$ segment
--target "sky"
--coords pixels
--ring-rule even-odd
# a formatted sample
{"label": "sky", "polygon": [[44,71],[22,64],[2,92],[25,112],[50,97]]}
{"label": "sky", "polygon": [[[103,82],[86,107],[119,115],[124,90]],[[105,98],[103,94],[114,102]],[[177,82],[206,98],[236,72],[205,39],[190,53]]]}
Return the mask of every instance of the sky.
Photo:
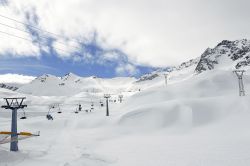
{"label": "sky", "polygon": [[92,0],[0,0],[0,74],[13,73],[36,76],[46,73],[60,76],[70,72],[83,76],[115,77],[118,76],[139,76],[162,67],[167,67],[177,65],[183,62],[200,56],[207,47],[213,47],[223,40],[234,40],[246,38],[250,38],[250,14],[249,10],[250,0],[136,0],[101,0],[103,1]]}

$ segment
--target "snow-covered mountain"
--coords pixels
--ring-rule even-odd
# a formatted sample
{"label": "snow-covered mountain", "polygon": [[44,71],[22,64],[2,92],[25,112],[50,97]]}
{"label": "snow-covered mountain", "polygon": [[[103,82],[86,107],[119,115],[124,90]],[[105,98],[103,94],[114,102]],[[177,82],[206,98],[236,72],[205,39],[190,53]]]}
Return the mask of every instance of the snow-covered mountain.
{"label": "snow-covered mountain", "polygon": [[19,88],[18,87],[5,84],[1,83],[0,84],[0,88],[8,89],[14,91],[15,91]]}
{"label": "snow-covered mountain", "polygon": [[203,54],[200,57],[184,62],[177,66],[169,67],[164,69],[160,69],[151,73],[142,76],[138,81],[139,82],[149,81],[161,76],[165,74],[169,74],[169,79],[177,79],[177,77],[181,77],[183,79],[191,77],[192,75],[199,74],[205,71],[216,69],[227,70],[244,69],[248,69],[250,65],[250,40],[243,39],[241,40],[232,41],[224,40],[215,46],[217,47],[211,48],[207,48]]}
{"label": "snow-covered mountain", "polygon": [[170,67],[161,69],[159,69],[153,72],[142,76],[136,81],[135,85],[138,87],[138,86],[142,86],[142,89],[149,88],[153,87],[158,86],[158,87],[164,84],[165,84],[165,76],[167,73],[168,77],[168,84],[170,84],[182,81],[187,79],[191,77],[195,74],[195,69],[200,59],[199,56],[198,58],[192,59],[188,61],[184,62],[177,66]]}
{"label": "snow-covered mountain", "polygon": [[62,77],[57,77],[53,75],[46,74],[39,77],[38,77],[30,83],[23,86],[18,89],[18,92],[23,93],[41,96],[64,96],[64,95],[68,96],[77,94],[83,92],[87,92],[100,93],[98,92],[107,93],[118,93],[121,91],[128,91],[132,84],[137,79],[130,77],[120,77],[108,79],[98,78],[94,76],[88,77],[81,77],[76,75],[72,73],[69,73]]}
{"label": "snow-covered mountain", "polygon": [[205,52],[202,54],[199,62],[195,70],[195,72],[200,73],[207,70],[210,70],[218,68],[225,69],[236,69],[245,68],[249,66],[250,62],[250,41],[246,39],[245,39],[233,41],[224,40],[215,47],[213,48],[207,48]]}

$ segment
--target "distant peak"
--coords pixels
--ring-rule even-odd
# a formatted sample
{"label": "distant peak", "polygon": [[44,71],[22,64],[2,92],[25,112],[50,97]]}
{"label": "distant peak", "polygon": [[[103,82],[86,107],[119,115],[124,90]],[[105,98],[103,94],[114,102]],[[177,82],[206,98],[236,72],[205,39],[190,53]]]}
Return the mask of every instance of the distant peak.
{"label": "distant peak", "polygon": [[66,80],[79,78],[79,76],[71,72],[70,72],[66,74],[62,77],[60,78],[65,81],[66,81]]}
{"label": "distant peak", "polygon": [[56,77],[50,74],[43,74],[43,75],[36,77],[39,78],[43,78],[52,77]]}
{"label": "distant peak", "polygon": [[66,74],[64,75],[66,76],[77,76],[77,75],[71,72],[70,72]]}
{"label": "distant peak", "polygon": [[235,42],[227,40],[224,40],[218,44],[217,47],[223,45],[229,45]]}
{"label": "distant peak", "polygon": [[250,58],[250,40],[244,39],[240,39],[242,40],[229,41],[231,40],[224,40],[218,44],[215,48],[210,48],[206,49],[204,53],[202,54],[199,62],[195,70],[196,73],[200,73],[207,70],[211,70],[215,68],[215,66],[219,67],[228,68],[235,68],[237,69],[246,67],[250,65],[249,56]]}

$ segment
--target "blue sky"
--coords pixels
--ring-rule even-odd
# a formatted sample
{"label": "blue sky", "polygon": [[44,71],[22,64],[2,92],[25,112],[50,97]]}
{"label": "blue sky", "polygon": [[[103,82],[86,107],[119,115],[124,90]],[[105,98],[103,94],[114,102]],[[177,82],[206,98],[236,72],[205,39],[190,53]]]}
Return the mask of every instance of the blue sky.
{"label": "blue sky", "polygon": [[[116,73],[116,68],[120,66],[121,63],[125,65],[129,63],[125,57],[122,62],[118,61],[107,61],[103,63],[97,63],[98,59],[94,59],[93,61],[89,61],[85,62],[84,60],[78,61],[74,61],[71,59],[63,59],[54,54],[45,54],[38,57],[21,57],[17,58],[10,55],[8,56],[0,56],[0,74],[12,73],[28,75],[34,76],[38,76],[44,74],[52,74],[58,76],[62,76],[70,72],[74,73],[80,76],[91,76],[96,75],[94,76],[109,78],[119,76],[131,76],[138,77],[144,74],[149,73],[156,69],[152,67],[146,66],[134,65],[137,72],[133,73],[126,72],[120,73]],[[92,51],[96,51],[94,47]]]}
{"label": "blue sky", "polygon": [[115,68],[119,64],[113,63],[109,63],[101,65],[99,64],[93,64],[81,62],[74,62],[70,60],[63,60],[55,56],[43,56],[39,59],[35,58],[0,58],[0,74],[12,73],[28,75],[34,76],[38,76],[46,73],[55,75],[60,76],[64,75],[70,72],[74,73],[80,76],[90,76],[94,75],[100,77],[104,77],[109,78],[117,76],[133,76],[138,77],[143,74],[152,72],[155,68],[143,66],[137,66],[138,73],[134,74],[121,74],[121,75],[116,73]]}

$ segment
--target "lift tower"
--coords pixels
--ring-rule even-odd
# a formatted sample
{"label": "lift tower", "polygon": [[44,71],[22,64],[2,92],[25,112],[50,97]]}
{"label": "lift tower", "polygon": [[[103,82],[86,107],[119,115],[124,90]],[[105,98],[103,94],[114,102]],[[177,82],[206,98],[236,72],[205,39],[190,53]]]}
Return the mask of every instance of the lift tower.
{"label": "lift tower", "polygon": [[233,71],[236,75],[238,77],[239,91],[239,96],[245,96],[245,93],[243,81],[243,75],[245,71],[246,70],[237,70]]}
{"label": "lift tower", "polygon": [[112,96],[109,94],[104,94],[104,98],[106,98],[106,116],[109,116],[109,107],[108,102],[109,104],[109,98]]}
{"label": "lift tower", "polygon": [[24,99],[27,99],[24,97],[20,97],[16,98],[4,98],[5,102],[6,100],[7,105],[3,105],[2,108],[9,109],[13,110],[12,111],[12,115],[11,130],[11,138],[10,151],[18,151],[18,141],[17,124],[17,110],[19,109],[23,109],[23,108],[28,106],[23,104]]}
{"label": "lift tower", "polygon": [[118,98],[119,96],[120,103],[122,103],[123,97],[123,95],[119,95]]}
{"label": "lift tower", "polygon": [[168,83],[168,74],[166,74],[168,73],[164,74],[165,82],[166,87]]}

